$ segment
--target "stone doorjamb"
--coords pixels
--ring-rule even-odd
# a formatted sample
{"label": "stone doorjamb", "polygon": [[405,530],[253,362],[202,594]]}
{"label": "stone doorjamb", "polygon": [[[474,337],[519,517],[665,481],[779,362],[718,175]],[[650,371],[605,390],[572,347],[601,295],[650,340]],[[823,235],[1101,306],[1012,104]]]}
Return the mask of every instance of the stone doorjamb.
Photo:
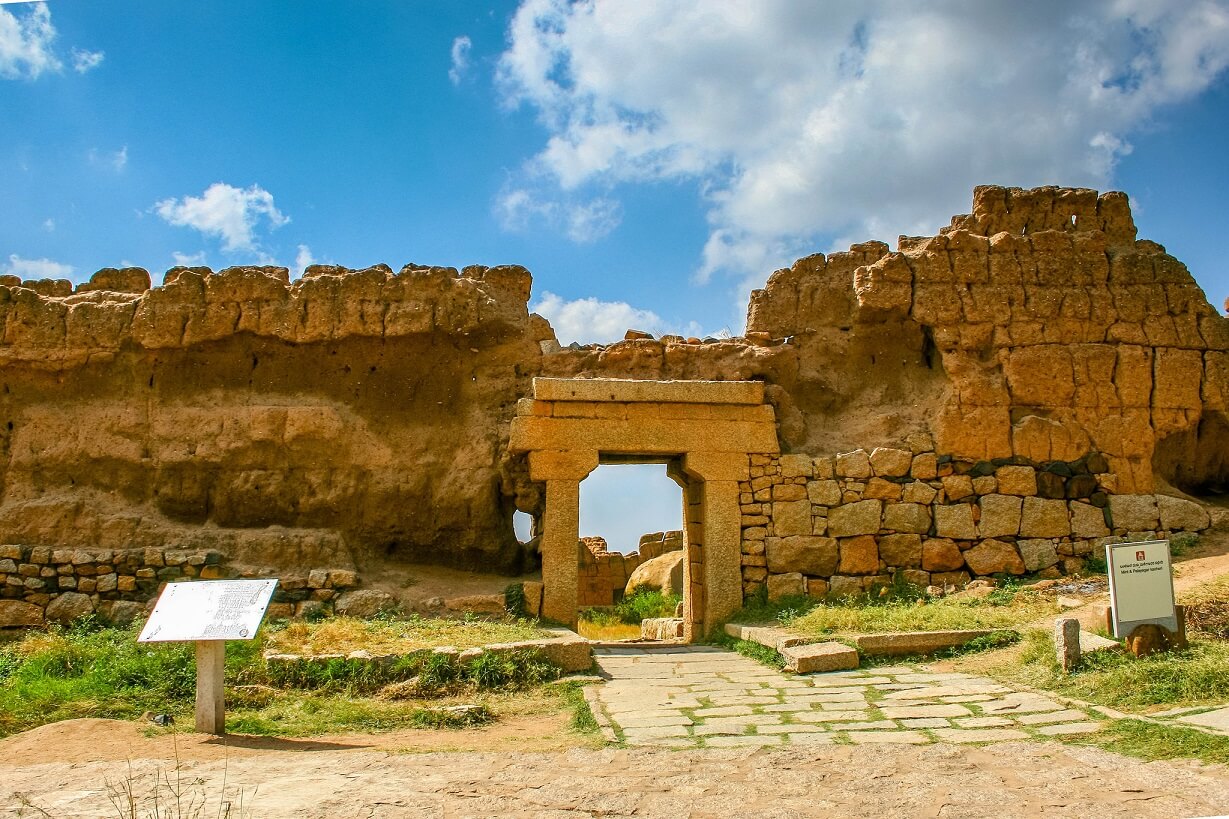
{"label": "stone doorjamb", "polygon": [[545,483],[546,495],[539,540],[543,564],[543,616],[575,626],[577,615],[579,512],[579,483],[608,455],[681,463],[684,484],[686,566],[684,604],[685,636],[689,640],[709,632],[720,621],[742,606],[740,482],[749,478],[749,455],[779,453],[773,407],[764,403],[762,382],[653,381],[535,378],[532,397],[519,402],[510,437],[510,450],[528,453],[531,479]]}

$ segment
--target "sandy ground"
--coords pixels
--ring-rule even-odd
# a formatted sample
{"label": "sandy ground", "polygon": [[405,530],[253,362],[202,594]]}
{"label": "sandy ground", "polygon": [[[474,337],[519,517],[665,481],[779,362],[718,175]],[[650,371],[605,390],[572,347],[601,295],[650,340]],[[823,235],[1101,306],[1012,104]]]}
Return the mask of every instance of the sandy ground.
{"label": "sandy ground", "polygon": [[[1229,812],[1229,769],[1192,763],[1140,762],[1098,750],[1050,743],[1016,743],[979,747],[881,745],[683,752],[579,748],[532,753],[517,751],[415,752],[439,742],[439,731],[293,740],[230,738],[228,746],[190,734],[177,737],[180,767],[177,772],[170,736],[144,737],[140,725],[106,720],[78,720],[45,727],[0,743],[0,816],[98,817],[119,815],[111,802],[130,788],[137,800],[136,816],[152,815],[155,776],[162,782],[159,797],[164,813],[178,782],[183,807],[202,805],[201,816],[216,816],[222,788],[239,815],[258,817],[572,817],[713,817],[892,816],[969,817],[1103,816],[1144,817],[1209,816]],[[508,726],[451,734],[471,746],[499,745]],[[529,736],[524,730],[513,744],[524,747]]]}

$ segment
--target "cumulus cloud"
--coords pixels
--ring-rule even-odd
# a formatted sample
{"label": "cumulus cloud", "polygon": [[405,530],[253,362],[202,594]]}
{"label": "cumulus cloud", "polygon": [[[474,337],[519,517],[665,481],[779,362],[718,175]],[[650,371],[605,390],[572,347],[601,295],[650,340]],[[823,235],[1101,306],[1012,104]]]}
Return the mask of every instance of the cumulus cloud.
{"label": "cumulus cloud", "polygon": [[495,198],[494,209],[496,218],[503,229],[514,232],[523,232],[539,226],[544,226],[564,233],[573,241],[582,244],[593,242],[606,236],[617,227],[621,220],[622,206],[615,200],[602,196],[591,198],[571,196],[552,196],[550,192],[543,192],[536,184],[523,187],[507,187]]}
{"label": "cumulus cloud", "polygon": [[592,297],[568,301],[551,292],[544,292],[537,304],[531,306],[531,310],[547,318],[556,332],[557,339],[564,345],[574,342],[587,343],[607,343],[623,339],[627,329],[633,328],[655,333],[663,332],[664,322],[655,312],[635,308],[624,302],[604,302]]}
{"label": "cumulus cloud", "polygon": [[500,59],[497,78],[507,106],[530,106],[549,133],[522,173],[552,186],[514,204],[527,214],[552,214],[552,204],[641,181],[692,180],[707,210],[711,234],[696,268],[701,279],[717,271],[758,274],[810,248],[819,236],[893,239],[895,234],[934,230],[951,215],[968,209],[971,187],[981,183],[1110,185],[1117,161],[1131,150],[1130,138],[1162,108],[1203,93],[1229,66],[1229,0],[1119,0],[1109,3],[905,3],[811,4],[782,0],[681,0],[669,3],[621,3],[610,0],[524,0],[509,25],[509,46]]}
{"label": "cumulus cloud", "polygon": [[103,61],[105,56],[104,52],[98,51],[91,51],[75,48],[71,50],[72,65],[75,71],[82,74],[86,73],[98,67]]}
{"label": "cumulus cloud", "polygon": [[173,251],[172,256],[175,266],[193,267],[206,265],[206,253],[203,251],[191,254],[184,253],[179,251]]}
{"label": "cumulus cloud", "polygon": [[291,221],[276,208],[272,194],[257,185],[242,189],[221,182],[210,185],[200,197],[186,196],[181,199],[169,198],[155,203],[154,208],[157,214],[171,225],[193,228],[206,235],[220,238],[226,252],[258,250],[255,234],[258,223],[263,221],[271,230]]}
{"label": "cumulus cloud", "polygon": [[59,279],[68,278],[72,273],[74,269],[71,265],[56,262],[46,258],[32,259],[26,259],[13,254],[9,256],[9,263],[1,268],[4,274],[18,276],[25,280],[36,279]]}
{"label": "cumulus cloud", "polygon": [[472,46],[472,42],[468,36],[458,36],[453,41],[450,52],[451,66],[448,75],[453,85],[458,85],[467,73],[470,65],[469,56]]}
{"label": "cumulus cloud", "polygon": [[28,13],[12,12],[0,7],[0,78],[36,78],[45,72],[61,71],[62,65],[54,53],[52,45],[57,33],[51,21],[50,10],[45,3],[31,4]]}
{"label": "cumulus cloud", "polygon": [[308,266],[315,264],[317,260],[312,253],[309,246],[301,243],[297,248],[297,252],[294,266],[297,271],[301,273]]}

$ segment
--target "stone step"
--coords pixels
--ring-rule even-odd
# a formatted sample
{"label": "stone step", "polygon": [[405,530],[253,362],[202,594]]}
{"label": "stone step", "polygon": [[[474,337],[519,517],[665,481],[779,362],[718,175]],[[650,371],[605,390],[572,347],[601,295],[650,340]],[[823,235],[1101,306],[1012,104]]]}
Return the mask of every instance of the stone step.
{"label": "stone step", "polygon": [[779,650],[786,661],[788,669],[797,673],[816,673],[856,669],[859,665],[859,656],[856,650],[843,644],[834,642],[790,646]]}

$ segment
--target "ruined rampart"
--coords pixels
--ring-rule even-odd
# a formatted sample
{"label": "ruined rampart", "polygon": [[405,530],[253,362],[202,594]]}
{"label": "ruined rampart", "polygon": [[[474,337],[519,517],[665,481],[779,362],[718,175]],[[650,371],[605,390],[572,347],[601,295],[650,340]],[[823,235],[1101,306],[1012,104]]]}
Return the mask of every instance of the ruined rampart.
{"label": "ruined rampart", "polygon": [[[542,486],[530,480],[524,457],[508,454],[508,425],[534,376],[764,381],[784,456],[754,463],[744,490],[744,579],[750,589],[775,574],[830,583],[846,564],[863,585],[890,567],[973,574],[983,553],[926,557],[927,540],[946,540],[963,554],[981,546],[983,519],[1045,509],[1057,533],[1060,501],[1069,532],[1034,538],[1023,529],[990,538],[1005,544],[984,566],[1061,568],[1091,548],[1092,530],[1117,532],[1114,497],[1222,491],[1229,480],[1229,321],[1217,314],[1184,266],[1153,241],[1137,240],[1126,196],[1082,189],[976,189],[973,210],[933,237],[902,237],[896,252],[877,241],[799,260],[752,294],[746,337],[724,340],[669,337],[560,349],[546,320],[529,314],[530,275],[520,267],[365,269],[314,266],[293,283],[284,268],[175,268],[153,289],[143,269],[102,270],[84,285],[0,279],[0,543],[56,548],[217,550],[239,565],[365,568],[389,559],[508,571],[531,567],[536,559],[512,535],[513,509],[541,514]],[[935,472],[878,475],[840,474],[840,456],[877,449],[935,458]],[[823,571],[798,569],[785,538],[836,538],[836,570],[826,572],[833,545],[823,542]],[[879,503],[875,531],[833,535],[834,509]],[[1000,470],[1010,467],[1048,476],[1032,495],[1004,491]],[[0,593],[12,600],[45,593],[7,584]],[[811,531],[783,534],[801,525],[804,494]],[[1168,531],[1156,499],[1157,523],[1140,529]],[[847,549],[840,538],[865,538]]]}

